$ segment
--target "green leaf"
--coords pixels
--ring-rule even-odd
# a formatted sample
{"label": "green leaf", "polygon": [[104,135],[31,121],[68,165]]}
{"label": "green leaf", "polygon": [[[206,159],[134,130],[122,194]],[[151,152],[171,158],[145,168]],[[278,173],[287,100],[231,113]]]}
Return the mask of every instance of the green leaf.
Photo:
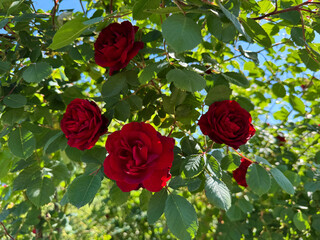
{"label": "green leaf", "polygon": [[49,154],[59,150],[60,149],[64,150],[64,149],[67,145],[67,140],[65,137],[63,132],[61,131],[59,131],[59,132],[50,138],[48,140],[44,146],[44,152],[45,150],[46,154]]}
{"label": "green leaf", "polygon": [[[166,8],[149,9],[145,9],[144,12],[155,14],[166,14],[181,13],[181,8],[177,7],[169,6],[164,7]],[[186,11],[187,10],[191,9],[191,7],[186,6],[185,5],[182,9]]]}
{"label": "green leaf", "polygon": [[284,19],[290,22],[291,24],[296,25],[300,23],[301,21],[301,17],[298,11],[291,11],[282,13],[279,14],[280,18]]}
{"label": "green leaf", "polygon": [[196,176],[200,174],[204,167],[204,161],[202,156],[198,154],[196,155],[191,155],[186,157],[186,162],[184,168],[184,173],[187,178],[191,178]]}
{"label": "green leaf", "polygon": [[280,83],[276,83],[272,85],[272,91],[277,97],[281,97],[282,98],[286,96],[286,90],[284,86],[282,86],[284,85]]}
{"label": "green leaf", "polygon": [[103,97],[111,97],[120,94],[121,90],[126,86],[126,73],[124,72],[120,72],[122,73],[118,73],[112,76],[103,84],[101,93]]}
{"label": "green leaf", "polygon": [[240,208],[236,205],[232,205],[228,210],[226,213],[226,214],[230,220],[231,221],[238,221],[242,219],[243,218],[243,214]]}
{"label": "green leaf", "polygon": [[242,87],[247,88],[251,85],[250,84],[246,77],[241,73],[233,72],[227,72],[225,73],[221,73],[222,76],[229,82]]}
{"label": "green leaf", "polygon": [[320,190],[320,182],[318,181],[316,182],[305,182],[304,187],[305,191],[310,192],[314,192]]}
{"label": "green leaf", "polygon": [[10,62],[4,61],[5,62],[0,62],[0,73],[4,73],[9,71],[11,67],[11,66]]}
{"label": "green leaf", "polygon": [[289,116],[289,112],[283,107],[282,106],[281,110],[278,111],[273,114],[273,115],[275,119],[283,121],[284,120]]}
{"label": "green leaf", "polygon": [[8,107],[15,108],[19,108],[24,106],[25,104],[26,106],[27,101],[26,97],[22,95],[18,94],[11,94],[7,96],[3,99],[4,104],[8,106]]}
{"label": "green leaf", "polygon": [[191,137],[184,137],[181,141],[180,143],[182,151],[187,155],[196,154],[201,150],[200,145]]}
{"label": "green leaf", "polygon": [[246,21],[242,21],[245,30],[250,36],[252,38],[258,42],[260,44],[268,48],[271,47],[271,40],[269,36],[266,32],[254,19],[248,18],[247,17]]}
{"label": "green leaf", "polygon": [[253,205],[250,202],[243,198],[242,198],[237,201],[239,202],[237,202],[242,212],[246,214],[247,213],[251,213],[254,209]]}
{"label": "green leaf", "polygon": [[300,49],[298,52],[299,55],[301,59],[306,66],[306,67],[315,72],[317,72],[320,68],[320,66],[319,61],[315,61],[313,56],[313,58],[312,58],[309,53],[306,49]]}
{"label": "green leaf", "polygon": [[291,37],[294,42],[299,46],[304,46],[306,43],[303,36],[303,32],[302,28],[296,27],[292,28],[291,29]]}
{"label": "green leaf", "polygon": [[[149,32],[143,36],[141,40],[145,43],[152,42],[158,40],[161,36],[162,38],[162,33],[160,31],[156,30],[153,30]],[[149,66],[148,64],[147,68]]]}
{"label": "green leaf", "polygon": [[109,193],[110,197],[112,201],[115,205],[119,206],[127,202],[129,195],[130,197],[130,192],[123,192],[115,183],[110,190]]}
{"label": "green leaf", "polygon": [[33,165],[24,169],[23,171],[19,173],[18,177],[15,178],[13,182],[13,189],[14,191],[18,190],[22,190],[26,188],[35,182],[37,182],[41,181],[41,177],[40,170],[38,166]]}
{"label": "green leaf", "polygon": [[243,49],[241,45],[239,45],[239,49],[242,55],[247,58],[252,60],[256,65],[259,65],[258,53],[256,52],[244,50]]}
{"label": "green leaf", "polygon": [[292,195],[296,192],[295,191],[292,184],[291,183],[280,170],[276,168],[272,168],[270,171],[271,174],[282,189],[288,193]]}
{"label": "green leaf", "polygon": [[246,176],[246,181],[248,185],[252,190],[255,193],[259,195],[263,195],[263,194],[267,193],[270,188],[271,184],[271,179],[268,173],[264,168],[257,164],[251,164],[248,169]]}
{"label": "green leaf", "polygon": [[238,102],[241,107],[248,111],[248,112],[253,111],[255,106],[254,105],[250,100],[251,99],[242,96],[238,96],[234,99]]}
{"label": "green leaf", "polygon": [[54,177],[54,180],[58,180],[61,181],[70,179],[70,174],[69,170],[65,164],[61,162],[58,163],[58,164],[52,167],[52,173]]}
{"label": "green leaf", "polygon": [[241,158],[237,155],[229,154],[225,156],[224,156],[221,161],[221,168],[224,170],[232,171],[236,169],[240,164],[240,160]]}
{"label": "green leaf", "polygon": [[168,64],[167,62],[160,62],[156,63],[148,64],[142,71],[139,76],[139,82],[142,84],[144,84],[151,80],[155,75],[155,73],[158,73],[169,65]]}
{"label": "green leaf", "polygon": [[273,166],[268,162],[270,161],[268,161],[264,158],[259,156],[255,156],[255,160],[260,163],[262,163],[268,165],[269,167]]}
{"label": "green leaf", "polygon": [[50,75],[51,75],[52,71],[51,65],[45,62],[37,62],[39,63],[31,64],[25,69],[22,76],[26,82],[33,83],[39,83],[43,80]]}
{"label": "green leaf", "polygon": [[82,175],[73,180],[73,181],[69,186],[67,192],[68,192],[68,196],[70,203],[79,208],[89,203],[93,200],[101,185],[101,178],[97,175]]}
{"label": "green leaf", "polygon": [[9,20],[10,19],[6,18],[0,21],[0,29],[6,26],[9,21]]}
{"label": "green leaf", "polygon": [[290,95],[289,97],[289,101],[290,105],[294,108],[293,109],[301,113],[302,114],[306,113],[305,112],[305,106],[302,100],[298,97],[294,95]]}
{"label": "green leaf", "polygon": [[184,69],[183,70],[177,69],[173,69],[168,72],[166,76],[169,82],[173,82],[177,88],[191,92],[194,92],[202,90],[206,86],[206,82],[205,79],[195,72]]}
{"label": "green leaf", "polygon": [[213,103],[218,101],[229,100],[231,95],[232,91],[229,86],[223,85],[216,85],[210,89],[207,95],[205,100],[205,104],[210,106]]}
{"label": "green leaf", "polygon": [[107,153],[105,147],[97,146],[95,146],[92,148],[84,151],[84,153],[81,157],[81,161],[87,163],[91,163],[99,165],[103,164],[104,161],[106,157]]}
{"label": "green leaf", "polygon": [[244,28],[236,17],[235,15],[234,15],[230,12],[222,5],[220,1],[218,1],[218,3],[222,11],[226,16],[234,25],[237,30],[246,38],[248,42],[250,42],[252,41],[248,34],[246,33]]}
{"label": "green leaf", "polygon": [[152,195],[153,194],[149,191],[145,189],[143,189],[139,197],[140,203],[140,208],[142,211],[146,211],[148,208],[149,202]]}
{"label": "green leaf", "polygon": [[217,207],[226,211],[231,207],[231,197],[230,192],[227,186],[219,179],[215,177],[211,177],[207,176],[205,184],[205,193],[208,199],[208,201]]}
{"label": "green leaf", "polygon": [[12,13],[16,13],[17,11],[20,7],[20,6],[24,1],[25,0],[21,0],[19,1],[12,1],[10,6],[7,11],[7,15],[11,15]]}
{"label": "green leaf", "polygon": [[185,16],[179,14],[175,14],[170,16],[163,22],[162,27],[163,35],[169,46],[170,46],[178,53],[195,48],[199,44],[200,44],[202,40],[201,31],[200,27],[191,19]]}
{"label": "green leaf", "polygon": [[154,193],[155,194],[151,196],[148,207],[147,214],[147,220],[149,224],[153,224],[160,218],[164,211],[166,202],[168,195],[167,191],[166,189],[162,189],[161,191]]}
{"label": "green leaf", "polygon": [[83,31],[87,29],[90,25],[86,24],[83,22],[87,20],[86,19],[81,17],[77,17],[77,18],[71,20],[64,24],[56,33],[53,38],[52,42],[48,48],[50,48],[54,50],[59,49],[70,44],[74,42],[74,40],[80,36]]}
{"label": "green leaf", "polygon": [[15,156],[26,159],[27,158],[31,156],[36,148],[36,141],[32,132],[28,131],[21,127],[22,128],[16,128],[9,136],[8,145],[10,150]]}
{"label": "green leaf", "polygon": [[106,18],[104,17],[96,17],[91,19],[90,19],[83,22],[84,25],[92,25],[100,22],[104,20]]}
{"label": "green leaf", "polygon": [[236,35],[236,29],[232,23],[230,22],[223,22],[219,19],[221,18],[215,14],[210,14],[207,18],[207,23],[208,31],[219,40],[222,41],[226,43],[228,43],[234,39]]}
{"label": "green leaf", "polygon": [[22,108],[18,109],[6,109],[6,111],[2,114],[1,119],[3,124],[14,125],[16,124],[14,123],[18,123],[23,119],[24,113],[24,109]]}
{"label": "green leaf", "polygon": [[121,101],[117,103],[115,107],[114,117],[117,119],[125,122],[130,116],[130,106],[128,102],[126,101]]}
{"label": "green leaf", "polygon": [[136,95],[132,95],[128,97],[127,101],[129,104],[131,109],[134,110],[141,110],[143,107],[143,102],[142,98]]}
{"label": "green leaf", "polygon": [[51,179],[45,177],[41,179],[39,180],[41,181],[34,181],[32,185],[28,187],[26,193],[29,199],[35,206],[39,207],[44,205],[50,202],[52,199],[55,192],[55,188],[53,183]]}
{"label": "green leaf", "polygon": [[193,239],[196,235],[198,228],[198,222],[196,213],[194,207],[184,198],[178,195],[172,194],[167,197],[165,208],[165,215],[167,222],[168,227],[170,230],[177,238],[186,240]]}
{"label": "green leaf", "polygon": [[219,163],[216,159],[216,158],[210,155],[207,155],[207,159],[206,160],[208,164],[206,167],[208,170],[218,178],[222,177],[221,176],[221,168]]}
{"label": "green leaf", "polygon": [[160,4],[160,0],[139,0],[135,2],[135,3],[132,10],[133,19],[137,20],[141,20],[145,19],[151,15],[151,13],[144,12],[145,9],[156,9]]}
{"label": "green leaf", "polygon": [[299,231],[304,231],[308,229],[310,229],[310,225],[308,221],[308,217],[300,211],[298,212],[294,215],[293,222],[296,227]]}
{"label": "green leaf", "polygon": [[7,174],[12,164],[12,156],[9,151],[2,151],[4,152],[0,152],[0,179],[7,176]]}

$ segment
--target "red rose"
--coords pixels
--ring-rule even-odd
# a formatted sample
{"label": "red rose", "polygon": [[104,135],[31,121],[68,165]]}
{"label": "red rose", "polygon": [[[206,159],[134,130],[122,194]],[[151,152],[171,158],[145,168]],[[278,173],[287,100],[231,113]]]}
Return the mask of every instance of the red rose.
{"label": "red rose", "polygon": [[252,164],[252,162],[246,159],[242,158],[241,160],[241,164],[240,165],[237,169],[233,171],[233,176],[237,183],[242,186],[246,187],[248,186],[246,180],[246,175],[248,167]]}
{"label": "red rose", "polygon": [[286,141],[285,137],[279,135],[275,138],[280,142],[286,142]]}
{"label": "red rose", "polygon": [[174,156],[173,150],[174,146],[174,139],[172,138],[163,136],[153,128],[150,124],[133,122],[127,124],[119,131],[117,131],[108,136],[106,143],[106,148],[109,154],[106,158],[103,165],[105,175],[109,178],[115,180],[119,188],[124,192],[128,192],[132,190],[136,190],[142,187],[150,191],[155,192],[159,191],[165,186],[167,181],[171,178],[170,169],[171,168]]}
{"label": "red rose", "polygon": [[283,146],[284,144],[285,142],[286,144],[286,141],[285,137],[279,135],[275,138],[279,141],[279,146]]}
{"label": "red rose", "polygon": [[134,42],[135,34],[139,28],[137,26],[133,26],[129,21],[125,21],[120,24],[118,23],[113,23],[109,25],[101,31],[94,45],[95,49],[95,59],[96,63],[102,67],[110,67],[109,75],[111,76],[114,72],[126,67],[131,59],[138,54],[138,51],[144,47],[144,42]]}
{"label": "red rose", "polygon": [[66,111],[61,121],[61,129],[65,134],[68,141],[69,146],[78,148],[80,150],[91,149],[89,148],[93,147],[98,140],[100,136],[107,132],[107,126],[108,120],[102,115],[100,110],[96,103],[92,101],[80,99],[74,99],[67,107]]}
{"label": "red rose", "polygon": [[236,149],[238,149],[240,145],[244,144],[255,134],[255,130],[251,122],[252,121],[250,113],[244,109],[235,101],[224,100],[226,101],[216,102],[211,104],[207,113],[202,115],[198,123],[203,134],[208,136],[214,141],[220,144],[223,143]]}

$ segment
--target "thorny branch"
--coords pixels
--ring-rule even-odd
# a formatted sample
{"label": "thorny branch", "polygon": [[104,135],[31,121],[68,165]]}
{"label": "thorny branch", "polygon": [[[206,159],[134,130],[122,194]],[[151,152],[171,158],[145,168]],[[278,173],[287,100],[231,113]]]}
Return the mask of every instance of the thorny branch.
{"label": "thorny branch", "polygon": [[10,239],[15,240],[8,232],[6,228],[2,222],[0,222],[0,223],[3,227],[6,235],[10,237]]}
{"label": "thorny branch", "polygon": [[309,48],[309,47],[306,42],[305,30],[305,26],[303,16],[301,10],[299,10],[299,11],[301,18],[301,22],[302,28],[303,38],[305,45],[306,50],[308,51],[309,55],[316,63],[320,64],[319,62],[314,56],[312,52]]}
{"label": "thorny branch", "polygon": [[52,15],[52,21],[53,29],[54,29],[56,28],[55,23],[55,19],[56,13],[58,9],[59,4],[59,0],[52,0],[54,1],[54,5]]}
{"label": "thorny branch", "polygon": [[299,11],[301,10],[303,6],[311,4],[320,4],[320,2],[304,2],[300,4],[286,9],[280,10],[279,11],[276,3],[275,10],[267,14],[263,15],[259,17],[251,18],[255,20],[260,20],[270,16],[282,13],[293,11]]}

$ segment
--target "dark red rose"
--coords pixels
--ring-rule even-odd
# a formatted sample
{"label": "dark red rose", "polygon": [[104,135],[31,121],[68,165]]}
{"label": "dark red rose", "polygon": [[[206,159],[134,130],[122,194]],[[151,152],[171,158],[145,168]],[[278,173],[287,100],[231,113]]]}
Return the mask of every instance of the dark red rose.
{"label": "dark red rose", "polygon": [[215,102],[210,105],[208,112],[202,115],[198,123],[203,134],[208,135],[211,139],[217,143],[221,144],[223,143],[236,149],[241,145],[245,144],[255,133],[255,129],[251,123],[252,119],[250,113],[243,109],[236,101],[224,100],[226,101]]}
{"label": "dark red rose", "polygon": [[241,163],[240,165],[237,169],[233,171],[233,176],[237,183],[242,186],[246,187],[248,186],[246,180],[246,175],[248,167],[252,164],[252,162],[244,158],[241,159]]}
{"label": "dark red rose", "polygon": [[279,135],[275,138],[280,142],[284,142],[285,144],[286,140],[285,137]]}
{"label": "dark red rose", "polygon": [[97,64],[103,67],[109,67],[110,69],[109,75],[111,76],[115,70],[117,71],[127,66],[130,60],[138,54],[139,50],[144,47],[144,42],[134,42],[135,34],[139,28],[137,26],[133,26],[129,21],[125,21],[120,24],[118,23],[113,23],[109,25],[101,31],[94,45],[95,49],[95,60]]}
{"label": "dark red rose", "polygon": [[286,144],[286,141],[285,137],[279,135],[275,138],[279,141],[279,146],[283,146],[284,144],[285,142]]}
{"label": "dark red rose", "polygon": [[174,155],[173,151],[174,147],[174,139],[172,138],[163,136],[153,128],[150,124],[133,122],[127,124],[119,131],[117,131],[108,136],[106,143],[106,148],[109,154],[106,158],[103,165],[105,175],[109,178],[115,180],[119,188],[124,192],[128,192],[132,190],[136,190],[141,187],[153,192],[158,192],[165,186],[167,181],[171,178],[170,170],[173,161]]}
{"label": "dark red rose", "polygon": [[79,99],[74,99],[67,107],[65,114],[64,114],[60,124],[62,130],[66,136],[68,140],[68,145],[72,147],[78,148],[79,150],[83,150],[92,148],[98,140],[100,136],[107,132],[107,127],[108,121],[102,114],[101,116],[101,111],[95,102],[87,100]]}

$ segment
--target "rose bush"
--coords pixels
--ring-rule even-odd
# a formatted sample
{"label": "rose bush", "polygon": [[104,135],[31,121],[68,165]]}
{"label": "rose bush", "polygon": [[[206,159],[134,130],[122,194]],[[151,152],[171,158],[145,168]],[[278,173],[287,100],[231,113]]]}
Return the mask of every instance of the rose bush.
{"label": "rose bush", "polygon": [[236,149],[240,146],[244,144],[255,134],[255,130],[251,122],[252,121],[250,113],[244,109],[235,101],[224,100],[226,101],[216,102],[210,105],[208,112],[202,115],[198,123],[203,134],[207,135],[214,141],[220,144],[223,143]]}
{"label": "rose bush", "polygon": [[245,187],[247,187],[248,186],[246,180],[246,175],[248,167],[252,164],[252,162],[244,158],[241,159],[241,163],[240,165],[237,169],[233,171],[233,176],[237,183],[242,186]]}
{"label": "rose bush", "polygon": [[87,100],[79,99],[74,99],[67,107],[66,111],[61,121],[61,129],[66,136],[68,140],[68,145],[72,147],[78,148],[79,150],[83,150],[92,148],[98,140],[100,136],[107,132],[107,126],[108,122],[107,118],[101,115],[101,111],[95,102]]}
{"label": "rose bush", "polygon": [[136,122],[127,123],[120,131],[117,131],[108,136],[106,143],[106,148],[109,154],[106,158],[103,165],[106,176],[116,181],[117,185],[122,191],[127,192],[137,189],[141,187],[153,192],[159,191],[165,186],[167,181],[171,178],[170,169],[171,168],[174,156],[173,152],[174,144],[174,139],[172,138],[163,136],[153,128],[150,124]]}
{"label": "rose bush", "polygon": [[135,34],[139,29],[137,26],[133,26],[129,21],[125,21],[120,24],[118,23],[113,23],[109,25],[101,31],[94,45],[95,49],[95,60],[97,64],[103,67],[110,67],[109,75],[112,75],[114,71],[117,71],[127,66],[130,60],[138,54],[139,50],[143,48],[144,46],[143,42],[134,42]]}

